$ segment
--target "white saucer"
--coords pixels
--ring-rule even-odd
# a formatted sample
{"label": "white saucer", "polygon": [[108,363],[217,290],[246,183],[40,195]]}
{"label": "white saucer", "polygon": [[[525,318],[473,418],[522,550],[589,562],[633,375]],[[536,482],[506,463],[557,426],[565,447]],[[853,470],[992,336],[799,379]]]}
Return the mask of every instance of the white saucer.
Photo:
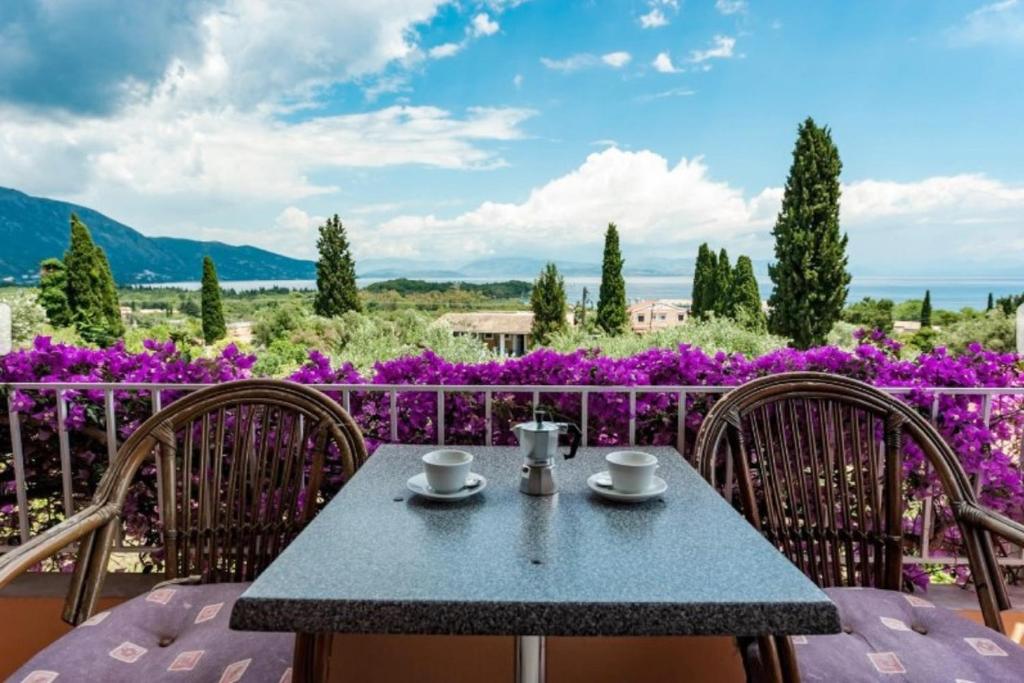
{"label": "white saucer", "polygon": [[626,493],[610,488],[611,480],[608,471],[602,471],[590,476],[587,481],[589,488],[602,497],[613,501],[629,503],[643,502],[664,493],[668,487],[666,482],[658,476],[653,477],[652,486],[646,491],[635,493]]}
{"label": "white saucer", "polygon": [[487,482],[486,478],[478,474],[470,473],[467,478],[467,482],[479,481],[478,485],[467,487],[452,493],[439,493],[430,488],[427,483],[426,474],[421,472],[407,480],[407,487],[416,494],[432,500],[445,501],[457,501],[473,496],[486,488]]}

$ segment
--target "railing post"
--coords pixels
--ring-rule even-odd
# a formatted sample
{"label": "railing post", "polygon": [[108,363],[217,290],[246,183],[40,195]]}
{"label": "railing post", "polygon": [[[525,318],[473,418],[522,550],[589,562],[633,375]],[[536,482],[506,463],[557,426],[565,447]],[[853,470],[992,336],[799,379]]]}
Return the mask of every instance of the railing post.
{"label": "railing post", "polygon": [[635,389],[631,389],[628,394],[629,398],[629,423],[628,442],[631,447],[636,445],[636,393]]}
{"label": "railing post", "polygon": [[66,428],[67,406],[63,390],[57,389],[55,395],[57,414],[59,451],[61,464],[62,486],[65,516],[69,517],[74,514],[73,507],[73,488],[69,436]]}
{"label": "railing post", "polygon": [[397,408],[397,390],[393,387],[390,391],[390,407],[389,411],[390,417],[390,439],[391,443],[398,443]]}
{"label": "railing post", "polygon": [[485,445],[489,447],[493,445],[492,407],[493,395],[492,391],[488,390],[484,391],[485,409]]}
{"label": "railing post", "polygon": [[678,392],[677,431],[676,447],[680,454],[685,458],[685,424],[687,413],[686,409],[687,393],[683,391]]}
{"label": "railing post", "polygon": [[116,415],[113,398],[113,390],[109,389],[104,389],[104,399],[106,427],[108,462],[112,463],[116,457],[118,448],[117,439],[117,434]]}
{"label": "railing post", "polygon": [[15,390],[11,390],[8,394],[8,411],[12,450],[13,465],[15,476],[16,500],[18,507],[18,517],[21,542],[26,543],[29,539],[28,503],[27,498],[23,448],[21,436],[20,417],[14,403]]}
{"label": "railing post", "polygon": [[437,437],[437,446],[443,446],[445,442],[445,394],[444,390],[437,390],[437,423],[436,427]]}
{"label": "railing post", "polygon": [[589,438],[588,431],[589,423],[589,394],[588,390],[584,389],[580,392],[581,400],[581,423],[580,427],[581,431],[581,446],[585,448],[589,446]]}

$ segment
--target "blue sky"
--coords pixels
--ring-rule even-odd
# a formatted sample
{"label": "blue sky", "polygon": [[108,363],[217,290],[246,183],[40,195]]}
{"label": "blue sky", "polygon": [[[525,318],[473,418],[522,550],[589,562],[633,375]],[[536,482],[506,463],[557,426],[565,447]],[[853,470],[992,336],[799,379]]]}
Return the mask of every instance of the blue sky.
{"label": "blue sky", "polygon": [[1010,274],[1024,257],[1024,1],[770,2],[766,0],[519,1],[363,0],[155,0],[151,2],[10,0],[0,5],[0,185],[87,204],[146,232],[254,244],[294,256],[312,257],[318,221],[335,211],[346,221],[359,259],[410,259],[444,266],[487,256],[524,255],[571,260],[595,260],[605,223],[614,219],[622,231],[627,260],[690,257],[702,240],[765,260],[798,123],[808,115],[831,127],[844,163],[843,219],[855,274]]}

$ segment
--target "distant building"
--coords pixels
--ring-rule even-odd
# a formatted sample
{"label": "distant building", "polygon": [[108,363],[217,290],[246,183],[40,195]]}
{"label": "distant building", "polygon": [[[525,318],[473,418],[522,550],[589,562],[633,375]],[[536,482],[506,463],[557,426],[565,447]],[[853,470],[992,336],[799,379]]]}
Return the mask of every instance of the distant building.
{"label": "distant building", "polygon": [[912,334],[920,331],[921,327],[921,323],[917,321],[896,320],[893,324],[893,332],[897,334]]}
{"label": "distant building", "polygon": [[684,324],[689,317],[691,302],[687,300],[678,301],[660,300],[644,300],[632,304],[628,310],[631,331],[639,334],[666,329]]}
{"label": "distant building", "polygon": [[481,340],[491,349],[503,356],[523,356],[532,345],[532,335],[533,313],[525,311],[448,313],[440,317],[437,322],[449,326],[454,335],[471,335]]}

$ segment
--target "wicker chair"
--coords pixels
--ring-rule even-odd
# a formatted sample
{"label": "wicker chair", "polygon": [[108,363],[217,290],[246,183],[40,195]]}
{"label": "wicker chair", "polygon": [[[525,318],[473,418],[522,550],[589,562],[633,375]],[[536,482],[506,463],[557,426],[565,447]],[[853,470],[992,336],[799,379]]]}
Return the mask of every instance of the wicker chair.
{"label": "wicker chair", "polygon": [[[296,678],[323,671],[327,661],[323,641],[312,635],[232,632],[227,625],[234,600],[306,525],[337,488],[361,467],[367,455],[359,428],[345,411],[321,392],[290,382],[270,380],[243,380],[208,387],[181,398],[143,423],[125,442],[102,479],[90,505],[0,558],[0,588],[30,567],[77,541],[77,559],[63,613],[64,620],[78,627],[42,651],[13,676],[12,680],[42,683],[60,676],[60,680],[239,680],[287,680],[294,659]],[[129,488],[137,483],[136,475],[146,464],[156,464],[165,583],[107,612],[94,614]]]}
{"label": "wicker chair", "polygon": [[[1024,650],[1005,637],[1000,612],[1011,607],[991,537],[992,533],[1024,546],[1024,526],[979,504],[970,481],[954,452],[931,424],[909,406],[862,382],[822,373],[799,372],[761,378],[735,389],[716,403],[702,425],[695,448],[695,462],[705,478],[725,493],[757,529],[829,595],[839,608],[844,633],[829,636],[761,637],[740,640],[748,675],[753,680],[875,680],[902,673],[901,681],[1010,681],[1024,678]],[[962,538],[986,628],[913,594],[903,594],[904,448],[915,443],[941,483]]]}

